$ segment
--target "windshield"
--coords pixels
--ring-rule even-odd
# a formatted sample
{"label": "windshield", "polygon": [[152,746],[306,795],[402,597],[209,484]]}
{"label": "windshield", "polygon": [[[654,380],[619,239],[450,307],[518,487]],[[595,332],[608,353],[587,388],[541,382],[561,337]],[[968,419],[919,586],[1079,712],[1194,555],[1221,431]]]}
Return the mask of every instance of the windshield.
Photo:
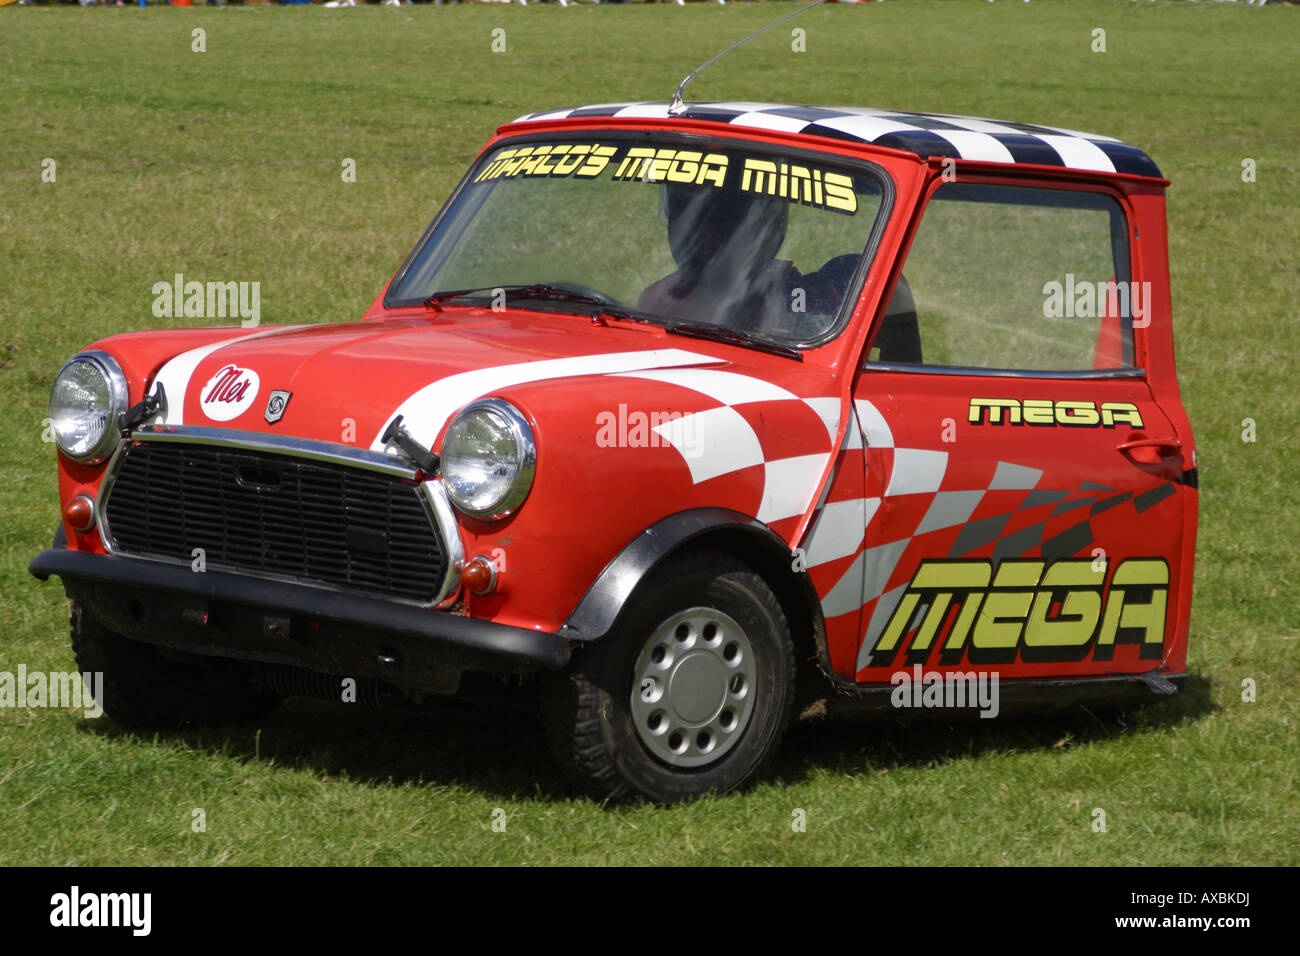
{"label": "windshield", "polygon": [[[860,165],[833,163],[803,152],[778,153],[714,143],[595,137],[502,146],[483,158],[388,294],[389,305],[414,304],[455,290],[505,301],[491,292],[514,287],[531,299],[526,306],[591,311],[591,300],[666,323],[714,325],[793,344],[816,341],[838,329],[842,305],[857,290],[856,275],[882,205],[882,179]],[[546,297],[541,287],[545,287],[571,294]]]}

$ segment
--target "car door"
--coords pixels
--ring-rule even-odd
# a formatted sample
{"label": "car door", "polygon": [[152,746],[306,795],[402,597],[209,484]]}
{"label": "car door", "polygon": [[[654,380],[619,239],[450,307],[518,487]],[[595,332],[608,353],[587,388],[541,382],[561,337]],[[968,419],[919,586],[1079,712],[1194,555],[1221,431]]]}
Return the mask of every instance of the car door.
{"label": "car door", "polygon": [[1094,183],[965,179],[949,182],[936,178],[888,306],[874,333],[853,394],[866,454],[866,544],[848,573],[861,579],[861,640],[852,664],[857,683],[881,683],[902,668],[995,670],[1003,679],[1126,674],[1155,670],[1172,657],[1181,631],[1175,625],[1184,531],[1185,490],[1195,477],[1190,452],[1156,399],[1145,367],[1152,311],[1152,285],[1135,271],[1133,213],[1123,194]]}

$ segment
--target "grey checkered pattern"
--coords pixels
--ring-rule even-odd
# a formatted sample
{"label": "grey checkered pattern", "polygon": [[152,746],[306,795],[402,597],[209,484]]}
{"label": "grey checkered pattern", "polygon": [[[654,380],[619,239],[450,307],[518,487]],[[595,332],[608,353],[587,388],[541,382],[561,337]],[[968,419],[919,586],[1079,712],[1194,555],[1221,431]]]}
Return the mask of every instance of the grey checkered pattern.
{"label": "grey checkered pattern", "polygon": [[[944,157],[986,162],[1030,164],[1160,177],[1158,166],[1142,151],[1110,137],[1045,126],[941,114],[926,114],[853,107],[824,107],[734,102],[690,103],[678,119],[715,121],[738,126],[828,137],[901,149],[925,158]],[[596,117],[668,118],[668,103],[641,102],[594,105],[533,113],[520,117],[516,122]]]}

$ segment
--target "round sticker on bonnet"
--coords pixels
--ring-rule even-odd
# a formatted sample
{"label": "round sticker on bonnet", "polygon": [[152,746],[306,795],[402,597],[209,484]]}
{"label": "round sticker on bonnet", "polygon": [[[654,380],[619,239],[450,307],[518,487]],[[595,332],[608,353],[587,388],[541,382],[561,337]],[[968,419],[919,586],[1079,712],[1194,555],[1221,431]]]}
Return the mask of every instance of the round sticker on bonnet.
{"label": "round sticker on bonnet", "polygon": [[215,421],[229,421],[239,416],[253,404],[259,390],[259,377],[255,371],[228,364],[217,371],[204,385],[200,394],[201,409],[208,418]]}

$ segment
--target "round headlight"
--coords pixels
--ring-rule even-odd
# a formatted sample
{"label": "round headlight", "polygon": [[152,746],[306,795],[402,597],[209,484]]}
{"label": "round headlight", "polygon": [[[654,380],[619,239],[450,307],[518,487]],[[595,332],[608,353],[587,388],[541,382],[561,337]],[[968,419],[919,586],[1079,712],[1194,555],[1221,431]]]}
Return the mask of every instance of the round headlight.
{"label": "round headlight", "polygon": [[126,379],[117,362],[105,352],[89,351],[75,356],[63,365],[55,379],[51,394],[48,413],[55,441],[59,449],[70,458],[89,463],[98,463],[110,455],[119,438],[123,415],[127,409],[128,391]]}
{"label": "round headlight", "polygon": [[442,476],[450,499],[457,508],[471,516],[491,520],[501,518],[513,512],[527,496],[533,480],[536,456],[532,430],[523,416],[514,406],[500,399],[483,399],[471,403],[453,421],[446,431],[440,456]]}

